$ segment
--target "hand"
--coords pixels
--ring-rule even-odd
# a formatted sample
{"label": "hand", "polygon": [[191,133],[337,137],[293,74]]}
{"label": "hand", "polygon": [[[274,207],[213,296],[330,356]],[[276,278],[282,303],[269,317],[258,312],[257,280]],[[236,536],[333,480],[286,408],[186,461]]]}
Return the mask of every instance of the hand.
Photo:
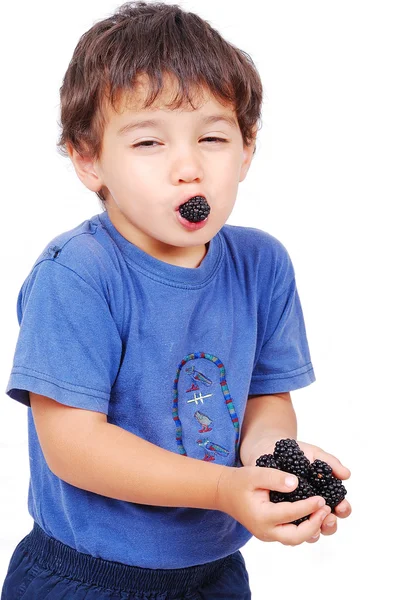
{"label": "hand", "polygon": [[[342,465],[340,461],[334,456],[325,452],[319,447],[301,442],[298,442],[298,444],[309,460],[312,462],[317,459],[321,460],[327,463],[332,467],[334,476],[342,480],[348,480],[351,474],[349,469]],[[352,510],[351,506],[345,498],[335,507],[334,512],[329,514],[322,523],[321,530],[321,535],[331,535],[337,531],[337,517],[342,518],[346,518],[351,514]],[[319,538],[319,534],[307,541],[310,543],[316,542]]]}
{"label": "hand", "polygon": [[[334,456],[325,452],[319,447],[298,441],[297,442],[299,446],[311,463],[318,459],[324,461],[332,467],[334,476],[342,480],[348,480],[351,474],[349,469],[342,465],[340,461]],[[333,535],[337,530],[337,517],[342,518],[348,517],[352,511],[351,506],[345,498],[334,508],[334,513],[330,512],[323,521],[320,531],[306,541],[313,543],[319,540],[320,534],[325,535]],[[263,453],[273,453],[275,445],[275,441],[266,445]]]}
{"label": "hand", "polygon": [[[269,490],[288,492],[292,491],[298,486],[298,478],[285,472],[274,469],[246,466],[241,468],[227,467],[223,468],[217,488],[216,501],[216,508],[230,515],[241,523],[256,537],[262,541],[278,541],[285,545],[295,546],[309,540],[314,536],[320,534],[322,523],[329,513],[330,508],[324,504],[324,500],[319,495],[293,503],[289,502],[275,503],[270,501]],[[311,515],[309,519],[297,526],[290,522],[307,515]],[[285,484],[288,477],[293,484]]]}

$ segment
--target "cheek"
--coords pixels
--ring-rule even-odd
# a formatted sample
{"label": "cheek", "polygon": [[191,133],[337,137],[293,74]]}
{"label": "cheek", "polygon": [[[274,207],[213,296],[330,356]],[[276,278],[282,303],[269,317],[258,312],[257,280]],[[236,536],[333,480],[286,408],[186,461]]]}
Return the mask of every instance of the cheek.
{"label": "cheek", "polygon": [[232,161],[226,161],[225,165],[221,165],[217,172],[216,182],[219,182],[219,186],[220,192],[227,196],[227,201],[229,202],[232,195],[236,193],[238,187],[240,175],[241,167],[237,160],[236,162]]}
{"label": "cheek", "polygon": [[223,162],[219,164],[219,169],[224,175],[225,179],[231,183],[237,184],[239,180],[240,175],[243,162],[243,154],[236,151],[232,154],[228,154]]}
{"label": "cheek", "polygon": [[117,153],[110,161],[105,176],[106,180],[115,191],[121,193],[130,192],[135,188],[137,189],[143,187],[147,180],[148,179],[144,170],[124,156],[119,156]]}

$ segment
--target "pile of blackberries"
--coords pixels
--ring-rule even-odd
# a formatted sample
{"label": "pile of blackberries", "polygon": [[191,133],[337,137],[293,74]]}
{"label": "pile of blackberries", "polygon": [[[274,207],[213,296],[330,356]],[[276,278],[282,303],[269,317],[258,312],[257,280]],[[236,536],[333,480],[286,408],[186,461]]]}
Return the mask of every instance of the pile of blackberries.
{"label": "pile of blackberries", "polygon": [[[323,461],[317,460],[311,463],[294,439],[282,439],[276,443],[273,454],[266,454],[259,457],[256,462],[256,466],[278,469],[296,475],[299,481],[299,485],[294,491],[287,493],[270,490],[270,500],[275,503],[286,501],[293,502],[317,495],[323,497],[333,513],[335,507],[343,500],[347,492],[341,481],[332,474],[332,467]],[[309,515],[291,522],[297,525],[308,519]]]}

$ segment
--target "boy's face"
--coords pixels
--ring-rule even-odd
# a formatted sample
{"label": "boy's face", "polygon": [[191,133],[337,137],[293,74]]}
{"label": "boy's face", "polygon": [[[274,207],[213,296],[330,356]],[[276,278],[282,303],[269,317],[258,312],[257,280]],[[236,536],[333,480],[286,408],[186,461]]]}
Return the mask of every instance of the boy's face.
{"label": "boy's face", "polygon": [[[101,159],[91,162],[80,157],[74,151],[70,154],[79,177],[88,188],[95,192],[106,187],[107,209],[111,222],[123,236],[152,256],[168,263],[186,267],[198,267],[206,252],[205,243],[212,239],[226,222],[235,204],[238,185],[245,177],[253,155],[254,146],[244,146],[236,115],[231,106],[222,106],[207,91],[193,111],[191,106],[174,110],[166,109],[165,104],[172,100],[175,89],[172,80],[166,79],[163,91],[156,104],[146,110],[142,108],[146,88],[140,87],[128,107],[117,113],[109,107],[104,134]],[[196,194],[205,197],[211,209],[208,217],[201,228],[190,231],[179,219],[178,207]],[[129,128],[130,124],[151,119],[155,124],[143,124],[139,127]],[[206,121],[216,114],[228,118],[232,123],[224,120]]]}

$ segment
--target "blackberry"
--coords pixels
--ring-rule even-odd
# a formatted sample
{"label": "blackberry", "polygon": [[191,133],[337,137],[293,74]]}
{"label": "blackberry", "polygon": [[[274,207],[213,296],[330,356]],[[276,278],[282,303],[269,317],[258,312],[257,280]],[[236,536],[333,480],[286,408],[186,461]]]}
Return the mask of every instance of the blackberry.
{"label": "blackberry", "polygon": [[267,454],[260,456],[256,461],[256,466],[279,469],[279,467],[272,454]]}
{"label": "blackberry", "polygon": [[310,472],[310,462],[298,445],[296,441],[292,439],[282,439],[276,443],[273,455],[281,470],[294,474],[298,477],[300,477],[308,479]]}
{"label": "blackberry", "polygon": [[332,467],[323,461],[316,459],[311,466],[311,470],[310,479],[313,483],[314,486],[318,486],[325,481],[328,477],[332,475]]}
{"label": "blackberry", "polygon": [[[294,491],[287,493],[275,491],[270,491],[270,500],[275,503],[286,501],[294,502],[317,495],[323,497],[333,513],[335,507],[344,499],[347,492],[341,480],[332,475],[332,467],[323,461],[317,459],[311,464],[295,440],[287,438],[276,442],[273,454],[266,454],[259,457],[256,461],[256,466],[274,468],[291,473],[297,476],[299,482],[298,486]],[[297,525],[308,519],[309,515],[291,522]]]}
{"label": "blackberry", "polygon": [[341,480],[332,475],[332,468],[326,462],[316,459],[311,466],[311,476],[309,481],[316,491],[316,494],[322,496],[326,501],[326,503],[331,509],[334,513],[334,508],[344,499],[347,492]]}
{"label": "blackberry", "polygon": [[[294,502],[308,498],[316,495],[312,487],[308,482],[308,481],[302,478],[299,478],[299,482],[297,488],[291,492],[287,493],[275,491],[270,491],[270,500],[275,503],[282,502]],[[292,521],[293,524],[297,525],[304,521],[308,519],[309,515]]]}
{"label": "blackberry", "polygon": [[201,196],[195,196],[190,199],[179,207],[179,211],[182,217],[186,219],[191,222],[199,222],[205,220],[208,216],[211,209],[205,198]]}

